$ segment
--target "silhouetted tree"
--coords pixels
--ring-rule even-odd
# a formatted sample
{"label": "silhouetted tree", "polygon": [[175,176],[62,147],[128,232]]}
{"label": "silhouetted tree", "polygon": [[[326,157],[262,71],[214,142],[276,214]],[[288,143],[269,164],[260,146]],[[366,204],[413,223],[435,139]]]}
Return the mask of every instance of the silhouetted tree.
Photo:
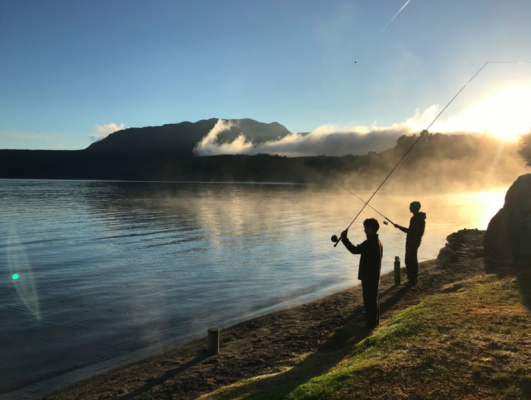
{"label": "silhouetted tree", "polygon": [[519,148],[518,153],[523,160],[526,161],[527,165],[531,167],[531,130],[530,133],[526,134],[520,136],[519,143]]}

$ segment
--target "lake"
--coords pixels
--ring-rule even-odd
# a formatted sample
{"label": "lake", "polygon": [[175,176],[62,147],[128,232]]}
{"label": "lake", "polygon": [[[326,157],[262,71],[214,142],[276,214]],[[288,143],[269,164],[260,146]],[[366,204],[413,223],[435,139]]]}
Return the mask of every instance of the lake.
{"label": "lake", "polygon": [[[335,249],[329,238],[341,232],[352,220],[363,204],[344,189],[305,185],[65,181],[0,180],[0,399],[37,398],[67,383],[78,380],[115,365],[206,334],[208,327],[226,327],[258,315],[310,301],[356,284],[358,257],[350,254],[341,244]],[[449,234],[465,227],[485,229],[490,219],[503,205],[506,188],[481,193],[423,194],[378,193],[370,204],[395,222],[407,226],[411,215],[408,210],[410,201],[419,200],[427,217],[427,228],[419,254],[420,261],[435,258]],[[405,234],[392,227],[381,224],[379,234],[384,247],[383,272],[392,270],[395,255],[403,259]],[[349,230],[349,237],[354,244],[364,240],[362,221],[369,217],[383,218],[367,208]],[[368,199],[372,193],[359,192],[359,196]]]}

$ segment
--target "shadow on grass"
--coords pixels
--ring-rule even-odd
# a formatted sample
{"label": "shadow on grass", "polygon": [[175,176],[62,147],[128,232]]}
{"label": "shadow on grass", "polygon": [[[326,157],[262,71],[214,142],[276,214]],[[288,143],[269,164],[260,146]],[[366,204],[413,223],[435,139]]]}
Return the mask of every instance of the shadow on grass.
{"label": "shadow on grass", "polygon": [[513,277],[516,281],[519,287],[523,299],[523,303],[531,312],[531,271],[528,271],[529,265],[522,263],[515,264],[511,263],[506,263],[499,261],[495,261],[485,258],[485,269],[487,273],[492,273],[496,274],[498,278]]}
{"label": "shadow on grass", "polygon": [[189,368],[199,363],[209,357],[205,352],[200,352],[191,360],[181,365],[176,368],[166,371],[163,375],[157,378],[148,380],[144,385],[131,392],[119,398],[122,400],[127,400],[132,399],[148,391],[153,388],[162,384],[166,381],[176,376],[184,371]]}
{"label": "shadow on grass", "polygon": [[523,302],[526,307],[531,310],[531,273],[525,273],[523,274],[521,273],[515,276],[523,298]]}
{"label": "shadow on grass", "polygon": [[[355,346],[370,334],[371,330],[365,327],[363,322],[353,320],[359,316],[359,310],[355,310],[345,325],[337,329],[331,337],[315,352],[311,354],[294,367],[282,373],[251,380],[228,388],[212,397],[216,399],[241,399],[252,400],[276,398],[284,398],[299,386],[315,377],[323,374],[335,366],[351,354]],[[406,286],[388,288],[383,294],[388,294],[395,291],[391,296],[381,303],[381,315],[388,311],[409,291],[410,287]],[[269,391],[274,387],[274,394]],[[266,391],[260,393],[261,389]]]}

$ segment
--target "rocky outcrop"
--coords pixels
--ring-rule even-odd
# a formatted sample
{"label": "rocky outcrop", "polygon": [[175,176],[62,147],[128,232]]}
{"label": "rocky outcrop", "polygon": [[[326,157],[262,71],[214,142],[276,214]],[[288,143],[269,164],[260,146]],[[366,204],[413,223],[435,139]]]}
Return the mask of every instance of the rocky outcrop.
{"label": "rocky outcrop", "polygon": [[483,257],[484,253],[483,245],[484,235],[485,232],[477,229],[466,229],[453,233],[447,237],[447,242],[444,248],[441,249],[437,258],[438,264],[441,267],[449,267],[457,263],[466,259]]}
{"label": "rocky outcrop", "polygon": [[531,174],[527,174],[519,177],[509,189],[506,195],[504,207],[492,218],[486,232],[484,241],[486,266],[488,271],[494,272],[500,268],[515,267],[531,271]]}

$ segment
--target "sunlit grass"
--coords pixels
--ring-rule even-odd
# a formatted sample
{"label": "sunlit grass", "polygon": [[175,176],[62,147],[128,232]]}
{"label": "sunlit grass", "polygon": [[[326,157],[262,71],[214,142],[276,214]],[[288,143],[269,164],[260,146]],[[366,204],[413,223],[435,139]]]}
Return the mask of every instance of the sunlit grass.
{"label": "sunlit grass", "polygon": [[349,346],[354,327],[344,327],[337,331],[330,343],[332,350],[350,349],[340,362],[322,374],[315,374],[316,365],[325,362],[330,353],[322,351],[304,359],[293,370],[271,376],[264,376],[241,382],[204,397],[210,399],[361,399],[398,398],[419,399],[490,398],[513,399],[527,398],[531,390],[531,367],[528,362],[531,352],[531,314],[524,305],[517,283],[511,279],[498,279],[494,276],[483,276],[449,285],[440,294],[429,297],[424,301],[397,314],[385,325],[360,342]]}

